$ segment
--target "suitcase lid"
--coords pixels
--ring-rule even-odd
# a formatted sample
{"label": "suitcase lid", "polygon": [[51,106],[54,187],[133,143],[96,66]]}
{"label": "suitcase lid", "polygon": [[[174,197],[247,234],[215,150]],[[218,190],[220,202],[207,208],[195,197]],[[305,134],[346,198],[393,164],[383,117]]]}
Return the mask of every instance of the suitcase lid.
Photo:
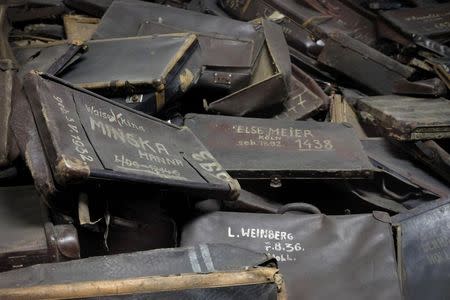
{"label": "suitcase lid", "polygon": [[55,180],[62,187],[91,180],[106,180],[154,184],[214,198],[232,199],[238,196],[239,184],[233,180],[188,128],[176,126],[118,104],[86,90],[76,88],[68,83],[49,75],[30,73],[25,79],[25,89],[30,102],[41,140]]}

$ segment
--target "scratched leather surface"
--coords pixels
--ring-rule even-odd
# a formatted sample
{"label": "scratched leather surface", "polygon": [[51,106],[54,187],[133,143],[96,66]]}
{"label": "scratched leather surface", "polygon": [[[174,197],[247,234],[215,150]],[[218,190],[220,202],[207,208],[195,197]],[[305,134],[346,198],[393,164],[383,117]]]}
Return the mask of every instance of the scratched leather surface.
{"label": "scratched leather surface", "polygon": [[[294,213],[286,213],[282,215],[269,214],[220,212],[214,212],[193,220],[184,227],[181,238],[181,246],[187,246],[204,243],[224,242],[256,251],[269,253],[277,257],[280,270],[284,277],[288,295],[293,299],[401,299],[399,280],[397,274],[394,247],[390,224],[379,220],[372,214],[340,216],[313,215]],[[381,213],[383,217],[389,219],[387,214]]]}

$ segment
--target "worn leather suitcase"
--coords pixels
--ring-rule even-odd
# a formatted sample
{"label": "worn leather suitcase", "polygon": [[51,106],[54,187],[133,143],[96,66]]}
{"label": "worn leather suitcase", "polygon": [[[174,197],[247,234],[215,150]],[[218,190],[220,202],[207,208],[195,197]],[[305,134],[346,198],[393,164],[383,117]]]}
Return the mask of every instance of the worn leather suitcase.
{"label": "worn leather suitcase", "polygon": [[382,17],[398,30],[408,36],[423,36],[446,41],[450,36],[448,32],[450,28],[449,21],[450,23],[450,15],[447,13],[450,9],[450,4],[440,4],[429,7],[407,8],[403,8],[396,10],[392,10],[384,11],[380,13]]}
{"label": "worn leather suitcase", "polygon": [[[311,0],[306,1],[286,0],[255,0],[237,1],[219,0],[222,6],[226,12],[240,20],[250,20],[257,17],[263,17],[275,19],[283,26],[286,37],[290,45],[303,52],[316,56],[318,51],[323,46],[323,42],[317,42],[319,39],[324,38],[333,31],[339,31],[354,37],[364,43],[369,44],[373,44],[376,39],[375,25],[372,20],[373,16],[362,11],[347,1],[328,1],[324,2]],[[309,36],[312,32],[314,37]]]}
{"label": "worn leather suitcase", "polygon": [[[205,88],[212,88],[221,92],[219,97],[209,97],[207,107],[208,111],[231,115],[245,115],[266,109],[274,105],[278,105],[287,98],[290,81],[290,63],[288,51],[281,29],[277,25],[265,20],[260,20],[253,23],[247,23],[225,18],[149,3],[138,1],[132,3],[125,1],[115,1],[104,15],[95,34],[94,39],[126,37],[142,34],[189,32],[198,34],[201,51],[202,70],[198,86]],[[122,19],[122,26],[115,26],[117,17]]]}
{"label": "worn leather suitcase", "polygon": [[[308,214],[300,211],[281,214],[272,214],[217,212],[201,216],[193,220],[184,227],[181,239],[181,246],[197,245],[197,243],[222,242],[256,251],[268,253],[277,258],[280,269],[286,281],[286,288],[288,296],[293,299],[400,299],[401,295],[396,266],[394,244],[389,215],[379,212],[364,215],[330,216],[319,214]],[[289,206],[283,211],[289,211]]]}
{"label": "worn leather suitcase", "polygon": [[49,75],[30,73],[25,79],[25,90],[30,102],[41,141],[55,181],[62,188],[86,182],[97,181],[151,184],[161,187],[168,187],[188,193],[230,200],[239,195],[239,184],[232,179],[189,129],[176,126],[120,105],[86,90],[76,88],[67,83]]}
{"label": "worn leather suitcase", "polygon": [[288,47],[284,38],[281,27],[270,21],[263,19],[258,19],[253,22],[262,27],[265,38],[265,44],[260,52],[254,67],[254,71],[249,85],[242,89],[210,103],[205,105],[208,112],[237,116],[250,116],[262,111],[276,109],[287,99],[290,87],[291,67],[289,56]]}
{"label": "worn leather suitcase", "polygon": [[401,277],[403,291],[406,299],[410,300],[415,299],[447,299],[450,292],[450,287],[449,283],[450,279],[450,202],[447,198],[434,201],[393,217],[394,226],[396,233],[399,273]]}
{"label": "worn leather suitcase", "polygon": [[267,18],[282,26],[284,34],[289,45],[302,52],[314,57],[318,55],[324,44],[313,38],[311,32],[308,27],[303,25],[309,17],[315,18],[319,14],[301,5],[297,2],[292,0],[282,1],[268,1],[219,1],[224,10],[232,16],[237,19],[245,21],[249,21],[258,18]]}
{"label": "worn leather suitcase", "polygon": [[262,300],[277,299],[287,299],[283,280],[276,267],[276,263],[264,254],[226,245],[202,244],[194,247],[174,248],[99,257],[94,257],[71,262],[33,266],[29,268],[0,274],[0,298],[55,299],[96,299],[100,298],[117,299],[240,299],[256,298]]}
{"label": "worn leather suitcase", "polygon": [[35,264],[62,261],[80,258],[80,249],[77,232],[74,226],[69,224],[59,225],[54,225],[50,221],[47,208],[43,204],[40,199],[33,186],[13,186],[0,188],[0,270],[3,271],[30,266]]}
{"label": "worn leather suitcase", "polygon": [[135,37],[122,39],[110,39],[90,41],[86,42],[87,50],[78,61],[73,63],[59,76],[79,87],[85,88],[108,97],[133,97],[144,98],[137,101],[129,100],[122,104],[131,105],[131,107],[148,113],[159,111],[165,104],[174,100],[184,94],[198,80],[201,66],[198,62],[190,60],[191,56],[197,51],[198,45],[196,36],[191,34],[174,34],[168,35]]}
{"label": "worn leather suitcase", "polygon": [[361,119],[365,122],[381,129],[382,133],[391,138],[402,141],[408,141],[432,139],[444,139],[450,137],[450,102],[443,98],[432,99],[426,98],[417,98],[391,95],[389,96],[379,96],[363,98],[359,100],[357,106]]}
{"label": "worn leather suitcase", "polygon": [[373,167],[368,160],[353,129],[344,125],[311,121],[296,121],[200,115],[196,114],[187,114],[185,118],[185,126],[189,127],[202,141],[221,163],[224,168],[233,176],[240,178],[267,180],[276,178],[277,180],[299,178],[359,178],[370,177]]}
{"label": "worn leather suitcase", "polygon": [[[202,69],[200,78],[196,85],[203,88],[212,89],[217,93],[232,92],[240,89],[248,85],[252,75],[252,70],[255,63],[257,51],[263,39],[262,33],[259,37],[257,41],[247,40],[240,40],[233,37],[226,36],[222,36],[203,28],[194,28],[199,31],[194,31],[197,37],[199,44],[198,64]],[[142,36],[154,34],[169,33],[192,32],[192,29],[180,28],[176,21],[170,22],[162,23],[156,20],[147,20],[139,28],[138,35]],[[217,55],[219,51],[222,55]],[[254,45],[256,41],[258,45]]]}
{"label": "worn leather suitcase", "polygon": [[[341,74],[343,74],[362,86],[374,92],[381,94],[391,94],[395,82],[399,80],[407,79],[414,73],[414,69],[404,65],[359,41],[341,33],[336,32],[330,35],[326,41],[325,46],[318,58],[319,62]],[[371,72],[366,72],[366,70],[371,70]]]}

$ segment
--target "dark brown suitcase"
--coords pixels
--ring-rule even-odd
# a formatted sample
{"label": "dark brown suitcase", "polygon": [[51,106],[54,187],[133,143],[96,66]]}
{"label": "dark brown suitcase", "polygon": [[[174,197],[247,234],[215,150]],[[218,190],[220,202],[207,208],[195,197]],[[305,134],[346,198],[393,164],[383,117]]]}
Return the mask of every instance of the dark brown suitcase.
{"label": "dark brown suitcase", "polygon": [[25,90],[30,102],[41,141],[56,184],[63,188],[79,184],[93,182],[114,182],[150,184],[159,187],[172,189],[203,196],[231,200],[239,195],[239,183],[232,179],[189,129],[176,126],[120,105],[86,90],[75,88],[68,83],[49,75],[30,73],[25,79]]}
{"label": "dark brown suitcase", "polygon": [[210,112],[236,116],[246,116],[254,114],[261,111],[268,110],[279,107],[288,97],[290,87],[291,65],[289,57],[288,47],[284,38],[281,27],[269,20],[259,19],[254,22],[262,27],[265,38],[265,43],[255,64],[251,80],[248,86],[211,103],[205,105],[206,110]]}
{"label": "dark brown suitcase", "polygon": [[[290,81],[290,63],[288,49],[280,27],[266,20],[259,20],[252,23],[247,23],[225,18],[139,1],[131,3],[126,1],[115,1],[104,15],[95,34],[94,39],[134,36],[138,34],[185,32],[197,33],[200,37],[200,48],[204,50],[201,58],[203,62],[202,73],[197,85],[225,91],[227,95],[209,99],[206,110],[229,115],[246,115],[267,109],[273,106],[280,105],[287,97]],[[122,18],[122,26],[116,26],[116,18]]]}
{"label": "dark brown suitcase", "polygon": [[[71,64],[59,77],[79,87],[85,88],[108,97],[117,96],[130,97],[140,95],[150,99],[122,104],[129,105],[133,108],[149,113],[156,111],[160,111],[163,106],[184,94],[191,86],[197,82],[201,66],[198,62],[190,60],[198,50],[197,38],[194,34],[177,34],[146,36],[127,38],[96,40],[86,42],[87,50],[78,61]],[[152,109],[153,105],[157,106]]]}
{"label": "dark brown suitcase", "polygon": [[185,118],[185,126],[189,127],[203,142],[221,163],[224,168],[233,176],[240,179],[244,178],[265,180],[277,178],[279,180],[292,178],[359,178],[370,177],[373,169],[353,129],[348,125],[309,121],[298,121],[246,118],[189,114]]}
{"label": "dark brown suitcase", "polygon": [[441,4],[429,7],[407,8],[403,8],[395,10],[391,10],[380,12],[381,16],[401,32],[411,36],[416,35],[445,40],[447,40],[450,36],[449,32],[450,28],[450,4]]}
{"label": "dark brown suitcase", "polygon": [[0,187],[0,271],[5,271],[41,263],[47,263],[80,258],[80,249],[77,232],[74,226],[69,224],[61,225],[54,225],[50,222],[47,209],[41,201],[33,186],[17,186],[13,187]]}
{"label": "dark brown suitcase", "polygon": [[359,100],[357,106],[361,119],[368,124],[376,126],[387,136],[394,139],[402,141],[408,141],[432,139],[444,139],[450,137],[450,102],[443,98],[432,99],[426,98],[418,98],[390,95],[392,96],[380,96],[363,98]]}
{"label": "dark brown suitcase", "polygon": [[363,87],[379,94],[391,94],[396,81],[400,80],[407,79],[414,73],[414,69],[404,65],[361,42],[344,34],[337,32],[329,35],[324,48],[318,58],[319,62],[338,73],[346,76]]}

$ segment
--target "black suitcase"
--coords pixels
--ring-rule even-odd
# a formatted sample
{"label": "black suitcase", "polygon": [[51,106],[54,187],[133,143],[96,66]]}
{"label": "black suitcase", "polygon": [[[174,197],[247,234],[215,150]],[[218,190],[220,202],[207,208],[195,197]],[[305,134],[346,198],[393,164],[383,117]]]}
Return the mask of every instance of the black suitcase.
{"label": "black suitcase", "polygon": [[263,300],[287,299],[283,280],[276,267],[276,262],[263,254],[227,245],[202,244],[195,247],[173,248],[100,257],[95,257],[64,263],[41,265],[0,274],[0,298],[53,299],[97,299],[101,298],[114,299],[243,299],[255,298]]}
{"label": "black suitcase", "polygon": [[[364,215],[330,216],[318,214],[285,213],[281,215],[271,214],[216,212],[201,216],[185,226],[182,233],[181,246],[187,246],[207,242],[222,242],[256,251],[268,253],[277,258],[282,273],[285,279],[288,296],[293,299],[401,299],[399,279],[397,275],[394,246],[389,215],[379,212]],[[291,203],[284,211],[288,211],[292,207]]]}
{"label": "black suitcase", "polygon": [[401,277],[404,294],[406,300],[419,299],[447,299],[450,294],[450,204],[449,198],[433,201],[433,202],[416,208],[405,213],[399,214],[393,217],[397,238],[399,273]]}
{"label": "black suitcase", "polygon": [[41,263],[47,263],[80,258],[80,247],[77,232],[74,226],[70,224],[58,225],[53,225],[49,218],[48,210],[41,201],[33,186],[16,186],[12,187],[4,187],[0,188],[0,271],[5,271]]}
{"label": "black suitcase", "polygon": [[25,89],[30,102],[43,147],[55,181],[62,188],[90,181],[121,182],[151,184],[161,187],[169,187],[173,189],[204,196],[231,200],[239,195],[239,184],[232,179],[189,129],[176,126],[120,105],[86,90],[76,88],[67,83],[49,75],[39,75],[31,72],[25,79]]}
{"label": "black suitcase", "polygon": [[185,126],[189,127],[202,141],[230,174],[240,179],[253,179],[266,180],[278,178],[276,180],[299,178],[359,178],[370,177],[373,169],[360,143],[350,125],[310,121],[297,121],[216,116],[193,114],[187,114],[185,118]]}

